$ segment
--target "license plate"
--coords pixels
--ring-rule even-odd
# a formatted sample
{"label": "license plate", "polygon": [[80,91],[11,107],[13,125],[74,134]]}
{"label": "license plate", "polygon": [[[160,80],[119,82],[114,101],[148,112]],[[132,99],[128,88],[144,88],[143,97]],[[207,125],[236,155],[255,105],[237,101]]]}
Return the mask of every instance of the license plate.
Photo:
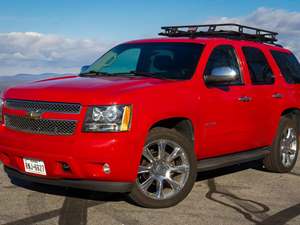
{"label": "license plate", "polygon": [[23,159],[25,171],[26,172],[34,174],[42,175],[46,175],[46,170],[44,162],[40,160],[28,159],[25,158]]}

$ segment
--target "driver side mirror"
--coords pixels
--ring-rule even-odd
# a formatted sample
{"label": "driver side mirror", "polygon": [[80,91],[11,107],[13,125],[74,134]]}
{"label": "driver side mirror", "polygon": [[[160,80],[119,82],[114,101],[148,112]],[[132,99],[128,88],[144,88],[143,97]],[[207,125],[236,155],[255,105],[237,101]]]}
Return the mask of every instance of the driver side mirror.
{"label": "driver side mirror", "polygon": [[85,65],[81,67],[80,73],[85,73],[83,72],[87,71],[90,66],[91,65]]}
{"label": "driver side mirror", "polygon": [[215,83],[229,83],[237,80],[239,76],[239,73],[234,68],[230,67],[217,67],[213,69],[212,68],[211,74],[209,74],[205,75],[204,80],[205,78],[206,83],[210,84]]}

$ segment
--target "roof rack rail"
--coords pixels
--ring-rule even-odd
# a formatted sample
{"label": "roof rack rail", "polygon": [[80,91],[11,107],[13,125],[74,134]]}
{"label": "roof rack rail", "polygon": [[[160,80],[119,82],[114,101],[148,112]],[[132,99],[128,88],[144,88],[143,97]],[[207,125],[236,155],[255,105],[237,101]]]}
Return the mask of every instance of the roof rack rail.
{"label": "roof rack rail", "polygon": [[255,41],[260,42],[272,44],[277,45],[274,43],[278,40],[276,37],[279,33],[271,31],[257,28],[238,24],[234,23],[225,23],[223,24],[215,24],[197,25],[175,26],[165,26],[160,28],[164,31],[158,34],[162,36],[173,37],[189,37],[193,38],[198,37],[221,37],[235,39]]}

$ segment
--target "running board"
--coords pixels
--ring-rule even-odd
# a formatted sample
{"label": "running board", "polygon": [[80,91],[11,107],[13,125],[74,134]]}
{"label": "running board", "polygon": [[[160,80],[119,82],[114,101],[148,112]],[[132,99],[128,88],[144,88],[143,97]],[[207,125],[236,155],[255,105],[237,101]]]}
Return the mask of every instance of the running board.
{"label": "running board", "polygon": [[259,149],[242,152],[218,157],[216,157],[200,160],[197,163],[197,168],[198,172],[202,172],[216,169],[234,165],[237,164],[258,160],[263,158],[268,154],[270,153],[270,148],[266,147],[265,148],[261,148]]}

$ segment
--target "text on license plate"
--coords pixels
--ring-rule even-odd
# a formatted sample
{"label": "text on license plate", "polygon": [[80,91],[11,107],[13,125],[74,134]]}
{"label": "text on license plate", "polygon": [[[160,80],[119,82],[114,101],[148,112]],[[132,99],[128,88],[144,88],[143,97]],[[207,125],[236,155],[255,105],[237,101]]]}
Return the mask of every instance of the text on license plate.
{"label": "text on license plate", "polygon": [[44,162],[40,160],[28,159],[24,158],[23,160],[24,164],[25,172],[41,175],[46,175],[46,171]]}

